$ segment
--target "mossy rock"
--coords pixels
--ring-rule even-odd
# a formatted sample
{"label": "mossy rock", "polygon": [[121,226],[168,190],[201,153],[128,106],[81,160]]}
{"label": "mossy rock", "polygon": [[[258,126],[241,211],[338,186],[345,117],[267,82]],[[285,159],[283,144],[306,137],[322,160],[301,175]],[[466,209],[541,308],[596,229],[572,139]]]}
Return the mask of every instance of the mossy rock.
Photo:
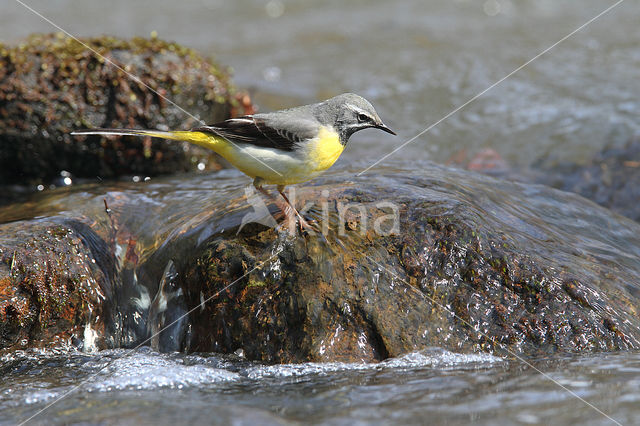
{"label": "mossy rock", "polygon": [[[640,225],[574,194],[538,185],[519,184],[430,164],[422,170],[392,169],[360,176],[334,172],[299,187],[292,198],[299,207],[314,202],[311,214],[328,229],[325,239],[310,235],[293,237],[263,225],[243,194],[238,177],[221,174],[176,176],[147,183],[78,187],[45,192],[26,202],[0,208],[0,248],[2,255],[0,281],[22,289],[27,301],[32,288],[47,301],[27,319],[46,311],[46,323],[72,328],[86,324],[87,317],[78,317],[78,322],[53,317],[69,280],[55,278],[86,264],[82,257],[64,254],[88,249],[95,262],[91,274],[106,294],[101,309],[103,346],[132,346],[147,341],[157,350],[234,353],[241,349],[248,359],[271,363],[319,361],[376,361],[435,346],[458,352],[488,352],[507,357],[640,349]],[[45,217],[53,236],[44,238],[41,218]],[[0,300],[9,303],[15,298],[0,287]],[[53,237],[62,239],[56,252],[49,248]],[[26,328],[39,336],[38,319]],[[42,264],[55,266],[51,273],[42,273]],[[341,216],[340,212],[347,204],[357,207]],[[398,227],[384,219],[390,216],[397,218]],[[20,243],[35,244],[38,252]],[[111,213],[105,213],[105,200]]]}
{"label": "mossy rock", "polygon": [[188,129],[198,124],[197,118],[209,123],[226,119],[233,115],[251,111],[251,103],[247,95],[237,92],[232,85],[227,71],[190,49],[155,38],[123,40],[109,37],[76,40],[60,34],[33,35],[15,46],[0,45],[0,184],[49,182],[59,176],[61,171],[71,172],[72,176],[103,179],[126,175],[150,175],[195,170],[201,162],[211,169],[221,168],[222,161],[212,152],[183,143],[126,137],[108,138],[95,136],[84,138],[70,136],[70,132],[79,128],[111,127],[174,129]]}
{"label": "mossy rock", "polygon": [[[565,201],[567,213],[576,208],[594,212],[585,221],[606,230],[603,241],[618,233],[626,234],[629,223],[618,223],[616,217],[576,196],[533,187],[525,188],[484,178],[477,186],[477,194],[455,183],[455,179],[434,181],[416,176],[398,175],[346,184],[327,178],[325,184],[296,192],[300,205],[321,199],[323,190],[332,195],[329,210],[333,217],[327,243],[316,237],[285,239],[274,230],[257,227],[229,228],[197,250],[191,250],[192,259],[180,264],[177,275],[190,315],[191,333],[184,341],[183,349],[194,351],[214,351],[230,353],[241,349],[248,358],[270,363],[321,361],[377,361],[434,346],[458,352],[488,352],[510,357],[634,349],[640,348],[640,322],[636,316],[640,305],[635,289],[640,270],[612,263],[595,250],[573,244],[592,239],[589,226],[572,241],[552,234],[556,226],[550,224],[558,212],[538,213],[507,204],[514,199],[485,198],[492,193],[491,185],[515,197],[533,191],[539,192],[536,204],[556,197]],[[376,206],[380,201],[392,201],[399,209],[400,231],[389,236],[374,232],[371,225],[390,213]],[[336,222],[335,204],[356,202],[365,207],[366,215]],[[366,233],[360,233],[364,221],[369,225]],[[637,239],[624,242],[632,248]],[[469,176],[465,184],[473,185]]]}
{"label": "mossy rock", "polygon": [[[0,353],[9,350],[42,347],[92,348],[112,346],[107,336],[116,336],[112,324],[104,321],[112,316],[107,301],[114,297],[114,286],[118,278],[114,268],[115,263],[104,241],[87,226],[75,221],[42,220],[29,222],[17,222],[3,225],[0,237]],[[97,338],[85,340],[87,327]]]}

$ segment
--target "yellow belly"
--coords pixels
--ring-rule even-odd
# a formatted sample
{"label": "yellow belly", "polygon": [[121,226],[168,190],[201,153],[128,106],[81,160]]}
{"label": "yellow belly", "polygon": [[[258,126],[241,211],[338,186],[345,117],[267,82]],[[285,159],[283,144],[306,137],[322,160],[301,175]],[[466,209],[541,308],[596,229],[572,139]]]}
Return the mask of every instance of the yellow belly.
{"label": "yellow belly", "polygon": [[245,144],[233,144],[226,140],[212,135],[196,132],[190,132],[188,139],[181,134],[184,140],[212,149],[223,157],[242,172],[253,178],[260,177],[268,184],[286,185],[304,182],[313,178],[329,168],[335,163],[345,148],[340,142],[338,134],[331,128],[322,127],[317,138],[303,143],[297,147],[295,151],[291,152]]}
{"label": "yellow belly", "polygon": [[283,176],[274,176],[264,177],[265,181],[272,184],[285,185],[300,183],[305,182],[312,179],[331,167],[337,161],[345,147],[340,143],[339,136],[333,129],[322,127],[317,138],[303,143],[304,145],[298,147],[293,155],[295,160],[278,169]]}

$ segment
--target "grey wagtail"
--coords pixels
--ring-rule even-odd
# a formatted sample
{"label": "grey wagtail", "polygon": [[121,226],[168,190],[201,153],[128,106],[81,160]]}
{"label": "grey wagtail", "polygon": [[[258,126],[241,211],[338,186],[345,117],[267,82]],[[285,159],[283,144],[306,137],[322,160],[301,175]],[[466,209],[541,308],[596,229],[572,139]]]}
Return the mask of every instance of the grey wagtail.
{"label": "grey wagtail", "polygon": [[167,131],[124,129],[91,129],[74,131],[72,135],[127,135],[185,141],[213,150],[242,172],[254,179],[253,184],[261,193],[270,196],[262,184],[275,184],[286,204],[296,215],[301,228],[310,227],[289,201],[283,191],[286,185],[308,181],[332,166],[342,153],[351,135],[357,131],[369,128],[376,128],[395,135],[393,131],[384,124],[371,104],[365,99],[355,94],[345,93],[322,102],[269,113],[261,113],[234,118],[207,126],[198,127],[188,131]]}

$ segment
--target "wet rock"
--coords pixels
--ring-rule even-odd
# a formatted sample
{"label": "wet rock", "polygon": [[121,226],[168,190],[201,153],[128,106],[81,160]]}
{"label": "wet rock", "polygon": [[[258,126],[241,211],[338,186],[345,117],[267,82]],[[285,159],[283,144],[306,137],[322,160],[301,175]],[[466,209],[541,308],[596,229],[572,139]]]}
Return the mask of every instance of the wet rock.
{"label": "wet rock", "polygon": [[630,141],[622,147],[608,147],[596,155],[589,163],[581,165],[575,164],[563,164],[545,168],[545,173],[540,175],[538,181],[545,184],[567,191],[575,192],[629,218],[640,222],[640,138]]}
{"label": "wet rock", "polygon": [[221,162],[212,152],[184,143],[135,138],[75,137],[68,134],[75,129],[95,127],[168,128],[187,129],[199,124],[194,116],[207,122],[213,122],[251,111],[252,106],[248,96],[236,92],[230,82],[227,72],[190,49],[154,38],[150,40],[135,38],[129,41],[106,37],[81,40],[87,47],[62,34],[32,36],[15,46],[0,45],[0,184],[50,183],[65,171],[76,177],[107,178],[123,175],[152,175],[193,170],[201,163],[214,170],[221,167]]}
{"label": "wet rock", "polygon": [[[374,361],[433,346],[460,352],[486,351],[506,356],[634,349],[640,348],[640,319],[637,314],[640,292],[640,226],[576,195],[541,186],[515,183],[430,164],[423,171],[390,169],[356,178],[352,173],[333,173],[300,187],[292,196],[300,208],[312,202],[310,213],[327,236],[295,236],[269,228],[256,215],[256,203],[247,203],[236,173],[176,178],[102,189],[77,187],[74,191],[45,194],[37,209],[30,203],[33,216],[73,217],[107,242],[110,227],[117,228],[119,287],[122,294],[110,315],[120,311],[122,318],[107,321],[121,324],[120,334],[103,336],[112,343],[128,346],[149,341],[154,349],[242,353],[249,359],[272,363],[312,361]],[[0,220],[19,220],[16,207],[0,209]],[[107,198],[112,218],[104,216],[103,198]]]}
{"label": "wet rock", "polygon": [[[188,307],[198,307],[191,314],[192,331],[186,346],[187,350],[230,352],[242,349],[247,357],[265,362],[342,361],[374,361],[435,345],[455,351],[491,351],[502,355],[615,350],[640,347],[637,290],[640,264],[635,260],[633,272],[610,264],[606,257],[560,236],[543,212],[515,213],[524,208],[493,197],[490,202],[483,201],[489,188],[479,191],[447,185],[442,181],[417,176],[387,175],[387,187],[361,181],[351,187],[336,180],[298,194],[305,202],[321,199],[322,190],[330,191],[332,200],[342,204],[357,202],[366,209],[356,230],[348,222],[333,222],[328,244],[316,238],[284,240],[274,231],[228,233],[207,243],[203,251],[180,271]],[[571,210],[585,206],[581,199],[542,189],[494,182],[509,193],[535,192],[555,207],[549,214],[565,213],[570,221]],[[379,235],[371,225],[391,213],[378,205],[385,199],[399,207],[401,230],[398,235]],[[595,209],[592,225],[614,224],[603,210]],[[344,245],[338,244],[340,229],[345,230]],[[370,224],[363,236],[360,231],[364,222]]]}
{"label": "wet rock", "polygon": [[113,334],[104,321],[109,314],[105,308],[105,299],[113,297],[114,264],[104,242],[86,225],[72,221],[56,221],[43,220],[28,222],[14,222],[0,226],[0,351],[38,347],[78,347],[88,350],[107,347],[106,336]]}

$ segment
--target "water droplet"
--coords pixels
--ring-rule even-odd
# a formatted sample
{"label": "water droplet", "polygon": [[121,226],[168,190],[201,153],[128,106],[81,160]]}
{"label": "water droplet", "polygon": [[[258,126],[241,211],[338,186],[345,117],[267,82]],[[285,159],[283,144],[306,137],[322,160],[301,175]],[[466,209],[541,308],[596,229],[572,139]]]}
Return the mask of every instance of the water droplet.
{"label": "water droplet", "polygon": [[486,15],[491,16],[495,16],[501,12],[501,7],[500,3],[496,0],[488,0],[483,4],[483,9]]}
{"label": "water droplet", "polygon": [[280,80],[281,78],[281,69],[277,67],[273,66],[274,67],[269,67],[263,70],[263,77],[266,81],[271,82],[276,82]]}
{"label": "water droplet", "polygon": [[271,0],[265,5],[265,9],[268,16],[272,18],[277,18],[283,15],[285,8],[284,3],[279,0]]}

